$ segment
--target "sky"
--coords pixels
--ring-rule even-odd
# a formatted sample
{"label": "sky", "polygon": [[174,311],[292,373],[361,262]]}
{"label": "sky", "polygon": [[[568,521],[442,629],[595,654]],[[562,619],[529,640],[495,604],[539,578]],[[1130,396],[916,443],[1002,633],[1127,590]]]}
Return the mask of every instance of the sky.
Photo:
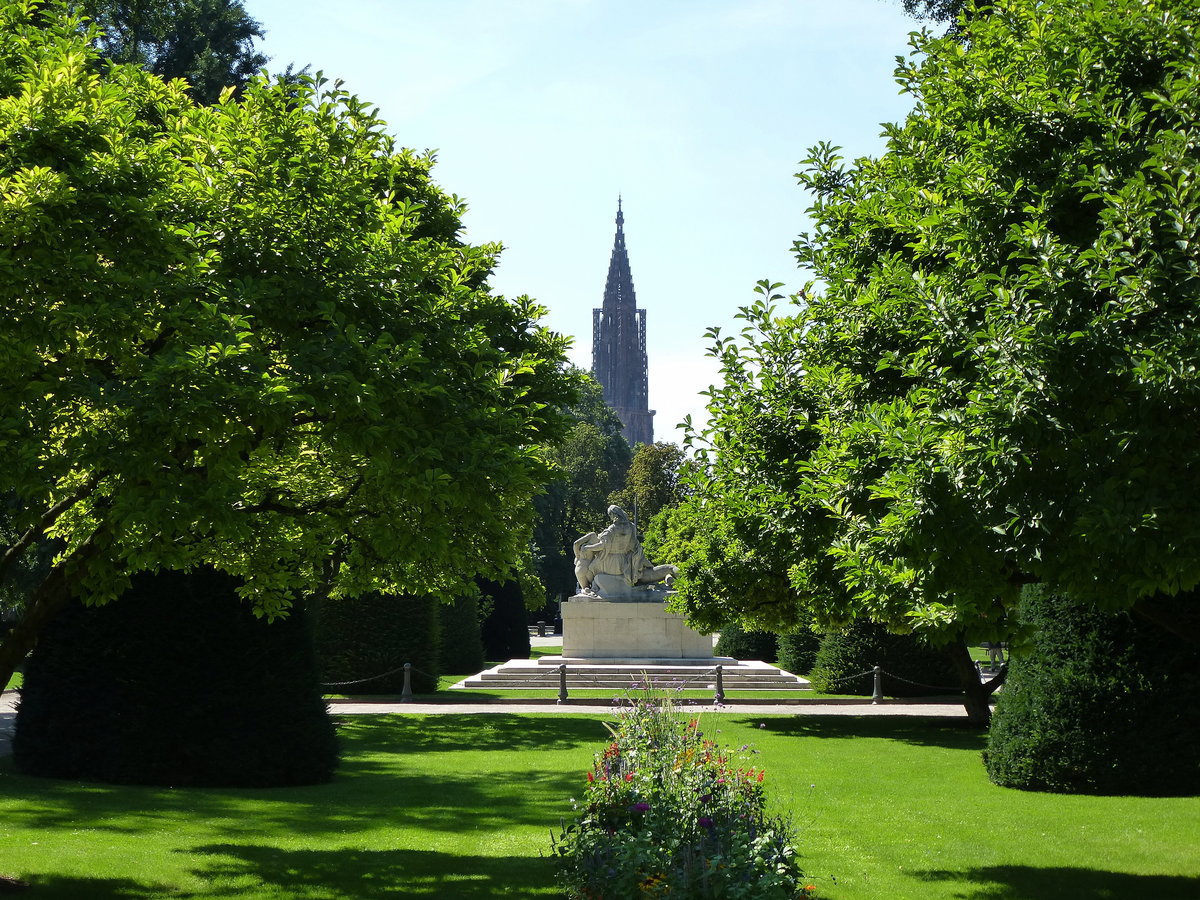
{"label": "sky", "polygon": [[627,246],[638,305],[646,310],[650,400],[657,440],[681,442],[683,417],[705,420],[703,389],[720,379],[704,333],[711,327],[737,331],[736,310],[753,301],[755,284],[765,278],[797,291],[809,278],[795,263],[791,242],[809,226],[805,211],[812,202],[794,178],[809,148],[822,140],[842,147],[848,160],[884,151],[881,123],[902,121],[913,104],[894,81],[895,58],[909,53],[908,35],[920,25],[902,14],[898,0],[341,0],[336,5],[292,0],[243,0],[246,9],[267,31],[257,49],[271,57],[270,71],[310,65],[376,107],[401,146],[436,151],[435,182],[467,201],[464,238],[472,243],[501,242],[505,247],[490,285],[509,297],[527,294],[549,309],[543,324],[573,338],[571,361],[590,370],[592,309],[600,306],[614,237],[618,197],[622,198]]}

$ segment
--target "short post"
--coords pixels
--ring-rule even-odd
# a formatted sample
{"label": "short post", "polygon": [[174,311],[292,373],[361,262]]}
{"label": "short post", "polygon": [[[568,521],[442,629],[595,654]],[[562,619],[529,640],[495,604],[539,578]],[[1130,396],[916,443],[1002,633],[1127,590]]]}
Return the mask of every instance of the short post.
{"label": "short post", "polygon": [[413,698],[413,694],[411,682],[411,663],[406,662],[403,667],[403,683],[400,702],[412,702]]}
{"label": "short post", "polygon": [[546,637],[546,621],[537,621],[537,637]]}
{"label": "short post", "polygon": [[723,669],[722,665],[717,665],[715,671],[716,678],[715,682],[714,705],[722,703],[725,699],[725,695],[723,685]]}
{"label": "short post", "polygon": [[876,665],[873,670],[874,675],[873,692],[871,700],[872,704],[877,704],[883,701],[882,682],[881,678],[882,670],[880,666]]}
{"label": "short post", "polygon": [[560,664],[558,668],[559,674],[559,689],[557,703],[561,704],[566,702],[568,698],[567,685],[567,668],[566,664]]}

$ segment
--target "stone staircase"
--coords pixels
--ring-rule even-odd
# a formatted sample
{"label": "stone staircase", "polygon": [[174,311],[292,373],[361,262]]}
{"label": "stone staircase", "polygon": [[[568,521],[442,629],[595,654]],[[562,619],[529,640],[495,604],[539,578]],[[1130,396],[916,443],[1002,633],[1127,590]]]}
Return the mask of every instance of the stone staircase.
{"label": "stone staircase", "polygon": [[588,690],[610,691],[618,695],[632,689],[634,685],[652,685],[658,689],[715,691],[717,666],[721,667],[722,682],[724,693],[745,691],[790,692],[812,689],[808,681],[764,662],[720,657],[704,659],[574,659],[548,655],[537,660],[512,660],[465,679],[452,687],[462,689],[517,690],[544,690],[557,693],[560,687],[560,666],[566,665],[566,685],[568,692]]}

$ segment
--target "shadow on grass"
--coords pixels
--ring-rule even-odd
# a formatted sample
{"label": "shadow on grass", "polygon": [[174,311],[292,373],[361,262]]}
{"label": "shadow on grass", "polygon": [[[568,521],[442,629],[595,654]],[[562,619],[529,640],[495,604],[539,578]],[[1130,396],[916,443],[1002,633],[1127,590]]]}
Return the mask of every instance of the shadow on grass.
{"label": "shadow on grass", "polygon": [[339,732],[373,743],[372,750],[435,752],[480,751],[566,750],[589,745],[604,740],[607,733],[598,720],[569,716],[530,716],[512,713],[462,714],[440,713],[428,716],[399,715],[366,717],[359,715],[341,718]]}
{"label": "shadow on grass", "polygon": [[[29,878],[29,889],[13,893],[13,897],[29,897],[38,900],[114,900],[155,900],[164,896],[164,890],[161,886],[141,883],[130,879],[118,878],[84,878],[50,875]],[[193,894],[171,892],[170,896],[179,900],[190,898]]]}
{"label": "shadow on grass", "polygon": [[986,744],[986,733],[962,719],[926,718],[911,716],[827,716],[807,714],[787,717],[737,717],[730,720],[753,727],[766,724],[765,732],[778,735],[836,740],[841,739],[874,738],[923,746],[965,750],[983,750]]}
{"label": "shadow on grass", "polygon": [[590,755],[575,771],[539,766],[536,754],[526,753],[527,766],[501,765],[486,778],[457,762],[455,751],[466,749],[515,752],[593,747],[605,732],[596,720],[499,716],[464,717],[446,716],[357,717],[343,729],[344,762],[332,783],[302,787],[258,789],[181,789],[84,783],[18,775],[10,758],[0,760],[7,806],[5,820],[14,826],[40,829],[73,828],[132,835],[156,829],[171,829],[182,819],[206,820],[212,839],[234,841],[272,835],[335,837],[356,830],[420,828],[438,834],[490,829],[500,831],[515,825],[540,827],[568,813],[569,796],[577,792]]}
{"label": "shadow on grass", "polygon": [[929,871],[912,873],[919,879],[932,882],[957,882],[963,884],[965,892],[954,895],[965,900],[1080,900],[1192,900],[1200,896],[1200,878],[1164,875],[1140,875],[1091,869],[1066,867],[995,866],[952,871]]}
{"label": "shadow on grass", "polygon": [[[213,884],[250,885],[260,893],[264,886],[282,896],[318,900],[372,900],[376,898],[419,897],[460,898],[559,896],[554,884],[554,864],[550,858],[527,858],[465,856],[436,851],[409,849],[369,851],[341,848],[329,850],[287,850],[269,847],[222,844],[194,847],[189,852],[198,865],[192,873]],[[214,898],[244,895],[242,890],[232,886],[224,891],[219,888],[203,896]]]}

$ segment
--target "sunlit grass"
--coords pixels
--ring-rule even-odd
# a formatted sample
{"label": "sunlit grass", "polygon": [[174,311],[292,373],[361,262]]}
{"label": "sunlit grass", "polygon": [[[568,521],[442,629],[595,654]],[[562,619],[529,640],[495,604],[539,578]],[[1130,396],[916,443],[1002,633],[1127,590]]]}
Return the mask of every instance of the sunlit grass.
{"label": "sunlit grass", "polygon": [[[556,897],[548,833],[571,813],[570,798],[581,794],[585,769],[607,735],[598,716],[496,714],[344,717],[345,762],[332,785],[272,790],[203,790],[86,785],[18,776],[9,759],[0,760],[0,873],[32,882],[31,896],[42,898],[287,898],[345,900],[403,897]],[[1200,895],[1200,857],[1195,840],[1200,798],[1074,797],[1010,791],[990,785],[978,757],[984,737],[959,725],[908,718],[761,716],[701,713],[701,728],[729,746],[751,745],[766,768],[768,797],[797,824],[804,866],[825,900],[1048,900],[1052,898],[1188,900]]]}

